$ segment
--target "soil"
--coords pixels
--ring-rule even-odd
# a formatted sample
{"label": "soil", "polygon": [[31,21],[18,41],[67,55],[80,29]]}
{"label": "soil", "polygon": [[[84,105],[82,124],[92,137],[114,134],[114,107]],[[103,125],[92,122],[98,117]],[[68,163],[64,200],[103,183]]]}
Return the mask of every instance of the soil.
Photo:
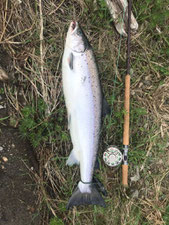
{"label": "soil", "polygon": [[[40,218],[38,211],[37,201],[38,199],[36,185],[31,175],[31,170],[35,170],[37,166],[35,162],[34,156],[31,151],[29,144],[22,140],[20,135],[17,129],[11,127],[8,123],[8,126],[6,120],[2,121],[1,119],[8,115],[6,107],[7,103],[4,95],[0,94],[0,225],[38,225]],[[2,90],[2,83],[0,83],[0,87]]]}

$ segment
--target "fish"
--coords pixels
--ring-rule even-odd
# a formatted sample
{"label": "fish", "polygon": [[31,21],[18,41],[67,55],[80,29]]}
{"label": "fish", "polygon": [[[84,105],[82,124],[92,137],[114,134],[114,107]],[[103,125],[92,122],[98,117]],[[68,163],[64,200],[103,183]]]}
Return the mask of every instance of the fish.
{"label": "fish", "polygon": [[98,190],[93,182],[94,169],[99,145],[99,141],[102,119],[102,114],[105,114],[107,103],[104,99],[100,83],[98,69],[92,48],[86,36],[77,21],[72,21],[68,29],[62,60],[62,77],[63,91],[68,117],[68,127],[73,145],[73,149],[70,154],[66,163],[67,165],[72,166],[75,164],[80,165],[80,180],[67,205],[67,209],[80,205],[99,205],[105,207],[105,202]]}

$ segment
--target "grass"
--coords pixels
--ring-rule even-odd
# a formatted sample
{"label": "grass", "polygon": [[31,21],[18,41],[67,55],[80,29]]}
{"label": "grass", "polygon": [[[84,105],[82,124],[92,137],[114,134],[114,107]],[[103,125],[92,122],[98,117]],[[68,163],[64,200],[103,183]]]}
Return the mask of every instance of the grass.
{"label": "grass", "polygon": [[[46,1],[39,2],[29,0],[20,4],[16,1],[12,3],[7,0],[3,0],[0,4],[1,9],[0,38],[0,42],[3,48],[13,60],[13,69],[5,67],[7,73],[12,73],[10,82],[4,84],[4,88],[0,91],[6,94],[9,103],[11,120],[15,117],[15,125],[19,127],[21,136],[28,139],[36,151],[39,162],[39,176],[36,175],[40,207],[42,218],[41,225],[74,224],[78,225],[87,224],[108,224],[142,225],[154,224],[158,225],[167,224],[169,219],[168,210],[168,164],[168,115],[169,109],[167,104],[169,81],[168,77],[169,31],[167,1],[158,0],[153,3],[148,0],[144,0],[141,5],[139,1],[134,1],[133,10],[139,24],[139,31],[132,36],[131,57],[131,119],[129,161],[129,189],[125,190],[121,185],[121,169],[113,170],[102,163],[102,152],[110,145],[122,146],[123,121],[124,111],[123,107],[124,85],[124,78],[126,71],[126,39],[122,37],[120,52],[119,48],[120,38],[114,29],[110,15],[103,0],[96,1],[85,0]],[[107,204],[107,209],[94,206],[75,208],[71,211],[65,211],[65,205],[79,179],[79,167],[68,168],[65,163],[72,147],[67,127],[67,117],[61,87],[61,61],[67,29],[71,19],[78,20],[92,45],[96,56],[99,68],[101,81],[105,95],[112,109],[112,114],[106,117],[102,126],[99,159],[101,163],[101,171],[97,174],[108,191],[108,195],[105,199]],[[136,176],[138,171],[140,179],[133,182],[130,178]],[[138,192],[138,196],[134,194]]]}

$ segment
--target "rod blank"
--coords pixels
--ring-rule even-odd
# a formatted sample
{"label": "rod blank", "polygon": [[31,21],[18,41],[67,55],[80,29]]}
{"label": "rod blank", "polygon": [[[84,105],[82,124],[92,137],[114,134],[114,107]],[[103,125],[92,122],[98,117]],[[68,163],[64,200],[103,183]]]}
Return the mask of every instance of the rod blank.
{"label": "rod blank", "polygon": [[128,29],[127,48],[127,74],[125,77],[125,91],[124,106],[125,112],[124,117],[123,140],[123,144],[125,147],[123,150],[123,157],[122,174],[122,183],[124,187],[128,187],[128,157],[127,157],[129,142],[129,135],[130,109],[130,51],[131,33],[131,26],[130,28],[131,20],[131,0],[129,0],[128,5]]}

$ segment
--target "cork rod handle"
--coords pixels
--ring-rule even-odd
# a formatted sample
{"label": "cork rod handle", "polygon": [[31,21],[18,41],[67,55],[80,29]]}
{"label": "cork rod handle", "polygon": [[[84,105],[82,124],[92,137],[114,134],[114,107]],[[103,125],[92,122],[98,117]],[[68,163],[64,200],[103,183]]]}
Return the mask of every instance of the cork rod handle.
{"label": "cork rod handle", "polygon": [[130,75],[128,75],[130,74],[126,75],[125,80],[125,92],[124,107],[125,111],[124,118],[124,123],[123,138],[123,145],[129,145],[129,118],[130,102]]}
{"label": "cork rod handle", "polygon": [[128,187],[128,165],[123,164],[122,167],[122,183],[123,187]]}
{"label": "cork rod handle", "polygon": [[[125,111],[124,118],[124,122],[123,139],[123,145],[128,146],[129,144],[129,126],[130,110],[130,76],[128,73],[125,78],[125,94],[124,105]],[[128,187],[128,166],[127,162],[124,161],[124,164],[122,166],[122,184],[124,187]]]}

